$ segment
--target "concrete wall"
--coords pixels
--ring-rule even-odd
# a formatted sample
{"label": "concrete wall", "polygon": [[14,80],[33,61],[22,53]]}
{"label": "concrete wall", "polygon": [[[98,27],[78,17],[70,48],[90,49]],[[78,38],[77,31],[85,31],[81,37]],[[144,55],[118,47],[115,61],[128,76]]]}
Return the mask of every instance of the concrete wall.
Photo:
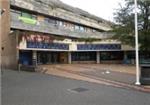
{"label": "concrete wall", "polygon": [[2,14],[1,19],[1,23],[0,21],[1,27],[1,60],[2,68],[11,68],[16,69],[17,60],[16,59],[16,37],[15,35],[11,35],[10,32],[10,9],[9,9],[10,7],[9,0],[2,0],[1,3],[1,8],[5,9],[6,11]]}
{"label": "concrete wall", "polygon": [[122,50],[125,51],[135,51],[135,48],[131,46],[127,45],[122,45]]}

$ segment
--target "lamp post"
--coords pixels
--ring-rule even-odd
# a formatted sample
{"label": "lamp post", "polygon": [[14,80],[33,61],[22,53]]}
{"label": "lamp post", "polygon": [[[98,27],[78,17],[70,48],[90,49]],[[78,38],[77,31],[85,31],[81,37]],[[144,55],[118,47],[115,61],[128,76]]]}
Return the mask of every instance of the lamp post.
{"label": "lamp post", "polygon": [[138,39],[138,20],[137,22],[138,18],[137,13],[138,15],[137,10],[137,0],[134,0],[135,10],[135,44],[136,58],[136,83],[134,84],[138,85],[142,84],[140,82],[140,75],[139,62],[139,52]]}

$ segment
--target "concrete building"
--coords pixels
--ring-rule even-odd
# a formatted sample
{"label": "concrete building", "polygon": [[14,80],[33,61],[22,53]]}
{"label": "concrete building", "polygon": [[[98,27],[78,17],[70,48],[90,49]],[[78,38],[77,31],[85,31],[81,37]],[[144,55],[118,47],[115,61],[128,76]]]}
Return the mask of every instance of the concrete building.
{"label": "concrete building", "polygon": [[1,29],[8,32],[2,32],[2,63],[3,67],[13,68],[16,69],[19,62],[23,65],[35,65],[44,64],[65,63],[124,63],[122,62],[127,59],[131,59],[129,61],[134,58],[133,49],[128,46],[123,45],[119,42],[111,39],[112,35],[113,34],[108,31],[112,31],[112,23],[89,13],[80,9],[72,7],[58,0],[10,0],[5,7],[7,11],[2,17],[4,23],[1,24],[5,26]]}

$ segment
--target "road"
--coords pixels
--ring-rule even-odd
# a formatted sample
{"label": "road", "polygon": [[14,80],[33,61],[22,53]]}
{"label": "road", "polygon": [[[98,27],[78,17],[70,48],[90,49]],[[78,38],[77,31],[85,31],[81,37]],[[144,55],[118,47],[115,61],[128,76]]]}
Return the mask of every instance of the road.
{"label": "road", "polygon": [[113,87],[100,84],[93,83],[77,80],[71,79],[45,74],[38,73],[24,72],[23,71],[19,72],[10,70],[5,70],[3,74],[2,75],[2,105],[150,105],[150,93],[140,92],[141,91],[126,89]]}

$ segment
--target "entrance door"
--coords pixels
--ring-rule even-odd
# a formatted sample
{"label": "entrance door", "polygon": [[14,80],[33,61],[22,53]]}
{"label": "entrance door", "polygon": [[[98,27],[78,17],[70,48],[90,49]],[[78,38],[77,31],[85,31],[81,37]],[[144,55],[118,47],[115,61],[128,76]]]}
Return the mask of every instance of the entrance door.
{"label": "entrance door", "polygon": [[27,51],[23,50],[25,51],[19,51],[19,62],[24,65],[32,65],[32,51]]}
{"label": "entrance door", "polygon": [[51,53],[48,53],[47,56],[47,60],[48,64],[51,64],[52,63],[51,58],[52,60],[52,56]]}
{"label": "entrance door", "polygon": [[59,52],[38,52],[37,54],[38,60],[38,64],[55,64],[61,62],[59,60],[59,56],[60,56]]}
{"label": "entrance door", "polygon": [[68,63],[68,53],[64,52],[61,52],[59,55],[59,59],[60,63]]}
{"label": "entrance door", "polygon": [[122,63],[123,59],[123,52],[119,51],[106,51],[99,53],[101,54],[100,56],[101,58],[100,57],[101,63]]}
{"label": "entrance door", "polygon": [[59,53],[57,52],[52,52],[51,55],[51,62],[55,64],[58,63],[59,63]]}
{"label": "entrance door", "polygon": [[45,52],[38,52],[37,54],[38,64],[47,64],[48,60],[47,53]]}

